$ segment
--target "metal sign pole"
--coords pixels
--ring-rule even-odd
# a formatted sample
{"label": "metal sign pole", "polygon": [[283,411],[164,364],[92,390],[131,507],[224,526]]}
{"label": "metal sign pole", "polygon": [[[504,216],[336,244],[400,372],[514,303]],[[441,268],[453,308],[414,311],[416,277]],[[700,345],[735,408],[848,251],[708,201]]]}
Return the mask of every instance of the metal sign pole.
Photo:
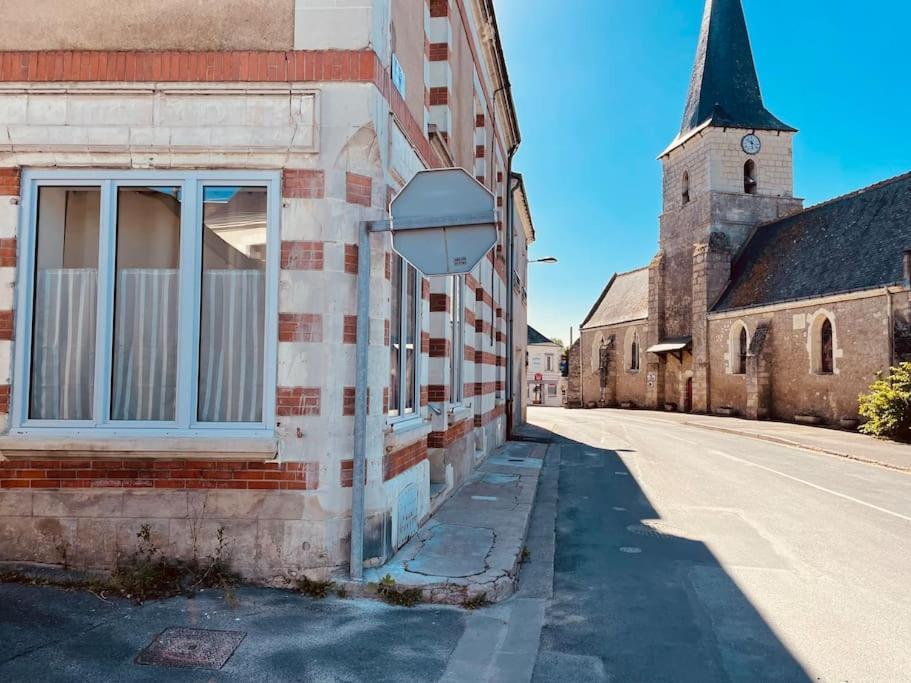
{"label": "metal sign pole", "polygon": [[363,545],[365,514],[367,421],[370,313],[371,257],[370,239],[371,227],[370,223],[362,223],[359,228],[357,290],[356,363],[355,415],[354,436],[350,557],[350,578],[354,581],[361,581],[363,577]]}

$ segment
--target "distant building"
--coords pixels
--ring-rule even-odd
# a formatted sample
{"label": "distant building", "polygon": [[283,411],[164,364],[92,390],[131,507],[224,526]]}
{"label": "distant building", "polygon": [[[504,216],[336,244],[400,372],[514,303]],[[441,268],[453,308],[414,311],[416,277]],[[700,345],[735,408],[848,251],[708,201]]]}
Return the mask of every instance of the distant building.
{"label": "distant building", "polygon": [[647,268],[613,277],[583,324],[579,346],[571,351],[570,406],[618,405],[789,419],[808,413],[828,422],[857,417],[857,396],[896,361],[911,357],[911,308],[909,304],[911,229],[911,173],[807,209],[793,194],[792,139],[797,131],[771,114],[763,103],[740,0],[708,0],[683,124],[677,137],[661,155],[664,170],[663,211],[660,220],[660,251]]}
{"label": "distant building", "polygon": [[528,337],[527,390],[526,397],[528,405],[560,407],[563,403],[565,392],[565,379],[562,374],[561,363],[563,348],[546,337],[532,327],[528,325]]}

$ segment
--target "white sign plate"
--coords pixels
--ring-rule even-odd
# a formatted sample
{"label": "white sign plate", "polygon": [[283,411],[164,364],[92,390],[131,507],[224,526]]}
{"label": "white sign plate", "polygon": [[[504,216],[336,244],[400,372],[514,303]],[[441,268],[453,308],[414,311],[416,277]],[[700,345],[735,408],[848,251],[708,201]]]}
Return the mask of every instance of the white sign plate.
{"label": "white sign plate", "polygon": [[394,249],[426,276],[469,273],[497,242],[497,218],[494,195],[463,168],[419,171],[393,200],[390,207]]}

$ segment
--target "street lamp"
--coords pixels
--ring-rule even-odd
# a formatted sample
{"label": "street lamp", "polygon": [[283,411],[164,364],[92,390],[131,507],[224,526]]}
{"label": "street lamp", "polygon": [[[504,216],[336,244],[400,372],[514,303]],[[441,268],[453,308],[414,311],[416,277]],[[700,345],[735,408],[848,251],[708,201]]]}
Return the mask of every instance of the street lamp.
{"label": "street lamp", "polygon": [[529,261],[529,264],[539,263],[546,264],[554,264],[558,263],[558,259],[555,257],[549,256],[551,257],[546,257]]}

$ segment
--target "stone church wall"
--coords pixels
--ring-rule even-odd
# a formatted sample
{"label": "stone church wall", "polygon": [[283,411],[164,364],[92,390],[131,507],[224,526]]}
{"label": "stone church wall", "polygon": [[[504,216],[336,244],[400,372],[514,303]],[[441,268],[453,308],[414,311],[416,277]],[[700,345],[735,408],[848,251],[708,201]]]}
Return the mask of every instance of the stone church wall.
{"label": "stone church wall", "polygon": [[[843,417],[857,417],[858,396],[875,380],[877,373],[888,369],[890,362],[890,318],[887,298],[882,289],[873,292],[827,298],[788,307],[777,307],[711,315],[709,319],[710,391],[712,412],[728,405],[745,415],[747,406],[747,376],[732,374],[731,355],[737,347],[731,343],[732,331],[739,333],[739,324],[746,324],[751,340],[759,322],[771,322],[771,333],[766,343],[769,355],[771,374],[771,418],[791,420],[798,414],[815,414],[831,424]],[[819,350],[817,337],[822,316],[828,316],[833,325],[835,373],[830,375],[819,374],[815,356]]]}
{"label": "stone church wall", "polygon": [[[646,368],[647,358],[646,349],[647,324],[643,322],[635,324],[613,326],[582,331],[582,374],[584,389],[584,402],[586,406],[593,404],[598,406],[615,407],[622,402],[632,402],[638,407],[644,407],[646,403]],[[613,337],[613,344],[607,355],[608,361],[608,372],[603,392],[600,366],[600,351],[602,342],[608,343]],[[633,336],[638,331],[640,341],[639,370],[630,370],[630,348]]]}

